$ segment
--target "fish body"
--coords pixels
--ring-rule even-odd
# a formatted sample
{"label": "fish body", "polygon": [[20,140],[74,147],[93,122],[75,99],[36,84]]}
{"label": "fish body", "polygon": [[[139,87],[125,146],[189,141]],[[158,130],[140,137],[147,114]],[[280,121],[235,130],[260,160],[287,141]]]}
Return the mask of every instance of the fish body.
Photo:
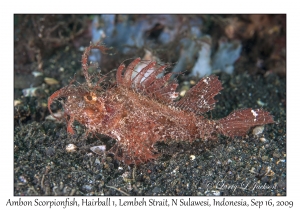
{"label": "fish body", "polygon": [[83,55],[82,62],[83,72],[87,82],[76,86],[72,84],[57,91],[49,98],[48,105],[51,115],[52,113],[50,107],[53,102],[59,98],[65,98],[63,105],[66,117],[68,115],[68,124],[67,129],[69,133],[73,134],[74,132],[72,125],[75,120],[85,126],[88,132],[104,134],[117,140],[116,144],[108,151],[114,153],[116,158],[128,164],[140,164],[157,157],[154,145],[157,141],[184,140],[192,141],[196,139],[215,139],[220,134],[231,137],[245,135],[251,127],[264,124],[273,123],[273,117],[267,112],[261,109],[247,109],[237,110],[233,112],[228,116],[219,120],[212,120],[204,118],[203,114],[208,111],[213,109],[216,102],[214,98],[222,88],[221,82],[213,75],[203,78],[179,100],[175,100],[179,94],[175,91],[178,84],[174,80],[169,81],[172,74],[167,74],[160,78],[156,77],[163,72],[167,65],[159,66],[154,62],[151,62],[133,77],[132,75],[135,68],[142,61],[139,57],[129,64],[127,69],[123,63],[118,67],[116,75],[116,84],[105,90],[98,85],[93,84],[87,70],[87,57],[91,49],[95,48],[103,50],[103,46],[96,45],[92,45],[86,49]]}

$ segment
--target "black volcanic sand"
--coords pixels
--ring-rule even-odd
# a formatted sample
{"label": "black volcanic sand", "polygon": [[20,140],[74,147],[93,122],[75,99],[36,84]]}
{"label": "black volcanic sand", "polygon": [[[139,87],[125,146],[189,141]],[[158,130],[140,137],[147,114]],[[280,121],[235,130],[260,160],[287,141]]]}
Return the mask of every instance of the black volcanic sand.
{"label": "black volcanic sand", "polygon": [[[15,100],[20,100],[21,104],[15,106],[14,147],[14,195],[95,195],[118,196],[129,195],[134,196],[163,195],[198,196],[211,195],[260,196],[264,195],[275,196],[286,196],[286,80],[285,76],[270,72],[262,72],[251,73],[252,66],[243,60],[237,62],[234,74],[217,73],[224,87],[220,94],[216,96],[218,101],[215,109],[205,115],[209,118],[216,119],[224,117],[234,110],[242,108],[263,108],[272,114],[276,123],[265,125],[263,133],[255,136],[251,129],[245,137],[228,138],[219,135],[218,140],[208,141],[196,140],[192,143],[184,141],[180,142],[157,143],[156,147],[161,156],[157,159],[138,166],[128,166],[116,160],[112,154],[95,154],[89,148],[99,145],[106,145],[107,149],[112,147],[116,141],[102,135],[86,136],[84,127],[75,122],[74,127],[77,134],[73,135],[66,134],[66,121],[44,120],[49,114],[47,107],[47,98],[56,90],[68,84],[76,72],[78,82],[83,82],[80,63],[81,52],[71,48],[60,48],[44,61],[44,76],[55,78],[60,83],[56,85],[46,85],[33,97],[22,97],[22,90],[26,84],[14,88]],[[15,78],[15,84],[24,84],[28,79],[28,74],[19,73]],[[73,152],[66,152],[66,146],[70,144],[74,144],[78,148]],[[189,83],[191,78],[180,78],[180,88],[184,83]],[[53,105],[54,112],[61,108],[58,103]],[[43,80],[35,82],[42,84]]]}

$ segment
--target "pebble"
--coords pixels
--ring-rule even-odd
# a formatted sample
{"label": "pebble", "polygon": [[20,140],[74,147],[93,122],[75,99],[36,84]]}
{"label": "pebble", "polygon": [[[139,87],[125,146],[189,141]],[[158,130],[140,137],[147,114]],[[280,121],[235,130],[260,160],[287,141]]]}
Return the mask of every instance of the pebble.
{"label": "pebble", "polygon": [[263,133],[264,129],[264,126],[258,126],[254,128],[253,131],[253,135],[257,135],[256,136],[262,133]]}
{"label": "pebble", "polygon": [[19,100],[14,100],[14,106],[15,106],[19,105],[23,102]]}
{"label": "pebble", "polygon": [[261,140],[259,141],[263,142],[267,142],[268,140],[265,138],[263,137],[259,139]]}
{"label": "pebble", "polygon": [[195,155],[190,155],[190,160],[194,160],[195,159]]}
{"label": "pebble", "polygon": [[269,157],[267,156],[263,156],[262,159],[263,161],[267,161]]}
{"label": "pebble", "polygon": [[92,190],[92,186],[90,185],[83,185],[82,188],[83,190],[90,191]]}
{"label": "pebble", "polygon": [[76,151],[77,147],[76,145],[72,144],[68,144],[66,147],[66,151],[71,153]]}
{"label": "pebble", "polygon": [[33,70],[32,74],[34,77],[38,77],[43,75],[43,73],[42,72],[34,71]]}
{"label": "pebble", "polygon": [[45,77],[44,80],[46,84],[51,85],[55,85],[60,83],[56,80],[52,78]]}
{"label": "pebble", "polygon": [[259,100],[257,102],[258,105],[263,106],[267,104]]}
{"label": "pebble", "polygon": [[161,192],[161,188],[160,187],[156,187],[151,191],[154,193],[160,193]]}
{"label": "pebble", "polygon": [[276,158],[280,158],[281,154],[277,151],[276,150],[273,154],[273,157]]}
{"label": "pebble", "polygon": [[181,98],[182,97],[186,94],[187,90],[182,90],[180,93]]}

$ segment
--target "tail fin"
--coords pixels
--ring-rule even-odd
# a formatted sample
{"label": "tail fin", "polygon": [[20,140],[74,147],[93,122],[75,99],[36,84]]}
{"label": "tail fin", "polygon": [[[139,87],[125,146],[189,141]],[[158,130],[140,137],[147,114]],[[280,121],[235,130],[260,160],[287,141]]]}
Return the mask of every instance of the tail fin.
{"label": "tail fin", "polygon": [[270,114],[270,113],[261,109],[253,109],[249,108],[249,109],[236,110],[226,117],[219,120],[219,129],[222,134],[229,137],[240,136],[246,135],[249,129],[254,126],[258,125],[262,125],[272,123],[274,123],[273,117]]}

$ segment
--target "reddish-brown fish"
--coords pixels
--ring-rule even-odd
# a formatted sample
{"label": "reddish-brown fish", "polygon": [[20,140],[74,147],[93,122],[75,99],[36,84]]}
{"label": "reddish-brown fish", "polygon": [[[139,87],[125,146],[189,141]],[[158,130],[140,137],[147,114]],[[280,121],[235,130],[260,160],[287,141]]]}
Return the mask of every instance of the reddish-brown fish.
{"label": "reddish-brown fish", "polygon": [[50,107],[54,100],[60,98],[64,98],[63,108],[68,120],[67,131],[72,134],[74,133],[72,125],[75,120],[84,125],[89,133],[101,133],[116,139],[117,143],[109,150],[120,160],[128,164],[132,163],[137,164],[145,162],[150,159],[154,159],[157,155],[153,153],[154,149],[154,145],[157,141],[176,140],[187,140],[192,141],[196,139],[211,139],[216,138],[217,134],[222,134],[229,137],[245,135],[251,127],[264,124],[273,123],[273,117],[266,111],[259,109],[251,109],[251,108],[234,111],[228,116],[219,120],[215,120],[205,119],[202,114],[214,108],[215,101],[214,97],[219,93],[222,88],[221,83],[214,75],[203,78],[192,88],[179,101],[175,101],[178,95],[176,88],[178,84],[174,81],[169,81],[172,74],[167,74],[160,78],[156,77],[163,72],[167,65],[156,67],[156,62],[151,62],[133,77],[132,76],[135,67],[142,61],[139,57],[129,64],[126,69],[124,63],[118,67],[116,75],[116,84],[105,91],[99,84],[93,84],[92,80],[88,72],[88,66],[87,62],[89,53],[91,49],[98,49],[104,52],[105,48],[101,45],[90,45],[85,51],[82,57],[82,68],[87,82],[76,86],[72,84],[59,90],[52,94],[48,101],[48,107],[51,114],[52,114]]}

